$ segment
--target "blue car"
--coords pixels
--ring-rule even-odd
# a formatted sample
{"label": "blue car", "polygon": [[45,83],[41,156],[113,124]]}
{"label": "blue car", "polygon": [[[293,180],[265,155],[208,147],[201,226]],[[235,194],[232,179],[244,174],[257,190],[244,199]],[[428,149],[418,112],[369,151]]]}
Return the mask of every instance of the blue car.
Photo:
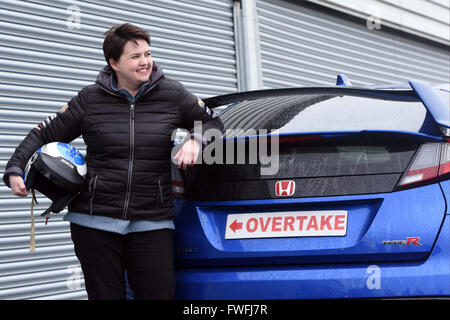
{"label": "blue car", "polygon": [[261,90],[206,98],[204,103],[211,108],[228,106],[219,114],[225,125],[226,133],[203,149],[203,154],[196,165],[182,172],[173,166],[176,219],[176,274],[178,299],[300,299],[434,297],[450,296],[450,86],[410,81],[406,84],[354,88],[344,75],[339,75],[336,86]]}

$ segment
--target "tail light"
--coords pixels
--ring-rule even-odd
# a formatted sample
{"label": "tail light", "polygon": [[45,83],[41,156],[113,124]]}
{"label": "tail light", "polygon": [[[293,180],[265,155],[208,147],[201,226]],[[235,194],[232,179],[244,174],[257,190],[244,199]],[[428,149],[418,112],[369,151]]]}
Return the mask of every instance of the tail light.
{"label": "tail light", "polygon": [[399,189],[407,188],[435,182],[442,179],[445,179],[450,172],[450,143],[428,143],[421,145],[412,162],[408,169],[402,177],[396,188]]}
{"label": "tail light", "polygon": [[440,163],[439,171],[438,175],[441,176],[450,173],[450,143],[449,143],[442,144],[441,160]]}

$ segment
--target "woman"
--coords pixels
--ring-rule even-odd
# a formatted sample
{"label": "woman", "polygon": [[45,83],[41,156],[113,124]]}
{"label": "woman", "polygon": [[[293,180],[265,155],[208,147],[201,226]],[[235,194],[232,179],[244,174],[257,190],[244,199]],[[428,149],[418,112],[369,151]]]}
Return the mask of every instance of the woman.
{"label": "woman", "polygon": [[[85,284],[89,299],[125,299],[125,269],[135,299],[173,299],[175,286],[173,262],[173,222],[174,214],[171,191],[170,155],[173,143],[171,139],[173,131],[180,127],[193,131],[194,121],[201,121],[203,132],[211,128],[223,130],[223,125],[219,118],[213,118],[211,110],[199,104],[198,98],[185,89],[179,82],[166,78],[158,65],[151,59],[149,34],[144,30],[131,24],[123,24],[112,28],[106,32],[103,47],[105,59],[108,65],[100,72],[95,83],[80,90],[77,96],[71,99],[66,108],[33,129],[22,142],[8,162],[3,179],[16,196],[24,196],[28,194],[22,178],[25,165],[33,153],[43,145],[54,141],[69,142],[82,135],[86,145],[87,181],[80,195],[69,204],[65,220],[70,221],[72,240],[84,274]],[[203,138],[192,134],[174,158],[180,168],[195,164]]]}

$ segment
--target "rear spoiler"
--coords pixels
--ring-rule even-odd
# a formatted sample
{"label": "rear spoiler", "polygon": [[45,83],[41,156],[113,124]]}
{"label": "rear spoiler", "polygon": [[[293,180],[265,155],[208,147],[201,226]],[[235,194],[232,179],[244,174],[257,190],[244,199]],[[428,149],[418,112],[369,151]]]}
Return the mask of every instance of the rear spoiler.
{"label": "rear spoiler", "polygon": [[214,108],[221,106],[244,101],[265,98],[295,95],[327,95],[367,97],[375,99],[398,101],[411,101],[422,102],[432,117],[435,123],[442,127],[450,128],[450,119],[449,115],[450,111],[446,105],[428,84],[415,81],[409,81],[410,89],[379,89],[360,87],[353,87],[345,75],[338,75],[336,86],[302,87],[258,90],[234,93],[202,99],[207,107]]}
{"label": "rear spoiler", "polygon": [[424,83],[419,82],[415,81],[409,81],[410,86],[411,86],[420,98],[422,102],[426,108],[431,114],[435,122],[439,125],[443,127],[450,128],[450,109],[434,91],[430,86]]}
{"label": "rear spoiler", "polygon": [[205,105],[210,108],[214,108],[236,102],[265,98],[285,96],[296,95],[344,95],[351,96],[368,97],[385,100],[404,101],[421,101],[416,95],[414,90],[392,90],[370,89],[361,87],[333,86],[324,86],[322,87],[303,87],[293,88],[271,89],[259,90],[235,93],[229,94],[203,99]]}

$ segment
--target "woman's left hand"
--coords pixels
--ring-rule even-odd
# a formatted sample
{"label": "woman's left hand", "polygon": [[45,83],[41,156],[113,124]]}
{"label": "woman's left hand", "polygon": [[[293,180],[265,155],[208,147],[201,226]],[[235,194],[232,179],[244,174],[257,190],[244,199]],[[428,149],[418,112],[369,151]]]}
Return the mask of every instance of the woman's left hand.
{"label": "woman's left hand", "polygon": [[176,155],[173,158],[173,160],[176,160],[178,168],[182,167],[184,171],[185,170],[186,170],[187,165],[191,165],[190,166],[194,165],[198,157],[200,150],[200,143],[193,139],[191,139],[186,142],[183,145]]}

